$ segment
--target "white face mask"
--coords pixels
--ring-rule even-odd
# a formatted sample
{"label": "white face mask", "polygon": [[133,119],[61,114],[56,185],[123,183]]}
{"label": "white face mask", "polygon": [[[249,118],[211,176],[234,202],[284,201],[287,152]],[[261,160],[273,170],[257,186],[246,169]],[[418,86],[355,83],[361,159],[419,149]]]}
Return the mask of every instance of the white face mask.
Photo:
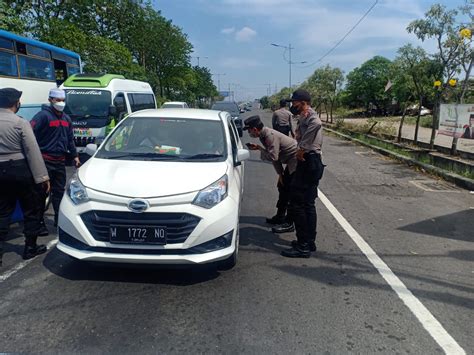
{"label": "white face mask", "polygon": [[64,109],[66,105],[65,102],[56,102],[52,103],[52,105],[57,111],[62,112]]}

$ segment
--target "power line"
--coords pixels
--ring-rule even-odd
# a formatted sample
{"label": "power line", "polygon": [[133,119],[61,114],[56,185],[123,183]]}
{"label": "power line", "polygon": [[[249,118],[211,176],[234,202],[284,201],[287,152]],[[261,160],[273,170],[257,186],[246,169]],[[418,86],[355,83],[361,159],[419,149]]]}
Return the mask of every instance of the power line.
{"label": "power line", "polygon": [[306,68],[314,65],[320,62],[337,48],[353,31],[367,16],[373,9],[377,4],[379,0],[376,0],[372,5],[364,14],[352,28],[328,51],[321,57],[319,59],[314,62],[307,65],[300,67],[302,68]]}

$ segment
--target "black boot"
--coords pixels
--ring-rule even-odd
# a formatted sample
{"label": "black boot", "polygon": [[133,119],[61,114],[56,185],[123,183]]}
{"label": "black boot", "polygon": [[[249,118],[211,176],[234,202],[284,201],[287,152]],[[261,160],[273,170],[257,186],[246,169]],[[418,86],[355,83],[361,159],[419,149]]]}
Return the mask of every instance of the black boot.
{"label": "black boot", "polygon": [[266,218],[266,223],[270,224],[277,225],[281,224],[285,222],[285,215],[281,215],[277,214],[276,215],[270,218]]}
{"label": "black boot", "polygon": [[277,234],[284,233],[293,232],[295,229],[293,223],[290,223],[286,222],[282,224],[274,227],[272,228],[272,232]]}
{"label": "black boot", "polygon": [[[309,248],[311,252],[316,252],[317,250],[317,248],[314,242],[310,242],[309,244]],[[291,245],[294,249],[295,248],[299,245],[298,244],[297,240],[293,240],[291,243]]]}
{"label": "black boot", "polygon": [[36,243],[37,237],[27,237],[25,243],[25,245],[23,255],[23,259],[26,260],[36,257],[36,256],[44,253],[48,250],[47,249],[45,245],[37,245]]}
{"label": "black boot", "polygon": [[311,252],[309,248],[309,245],[305,245],[299,244],[294,248],[286,249],[281,252],[281,255],[285,257],[294,258],[308,258],[311,256]]}

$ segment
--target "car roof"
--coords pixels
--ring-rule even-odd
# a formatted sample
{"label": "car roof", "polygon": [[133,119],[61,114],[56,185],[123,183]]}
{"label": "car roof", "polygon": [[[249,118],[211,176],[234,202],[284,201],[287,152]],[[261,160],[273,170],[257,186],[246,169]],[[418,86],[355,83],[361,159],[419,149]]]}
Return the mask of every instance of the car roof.
{"label": "car roof", "polygon": [[163,105],[168,104],[178,104],[182,105],[187,104],[186,102],[171,101],[163,103]]}
{"label": "car roof", "polygon": [[150,118],[148,117],[163,118],[183,118],[187,119],[208,120],[221,121],[221,111],[213,110],[198,109],[186,108],[161,108],[159,109],[151,109],[138,111],[128,116],[129,117],[137,117],[135,118],[143,117]]}

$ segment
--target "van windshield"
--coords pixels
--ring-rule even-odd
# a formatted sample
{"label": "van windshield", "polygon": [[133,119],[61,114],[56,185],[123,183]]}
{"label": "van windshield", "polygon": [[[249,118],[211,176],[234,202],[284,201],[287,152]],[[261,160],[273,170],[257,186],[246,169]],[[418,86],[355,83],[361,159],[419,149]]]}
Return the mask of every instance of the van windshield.
{"label": "van windshield", "polygon": [[85,89],[66,89],[66,103],[65,112],[74,120],[78,118],[82,119],[93,118],[108,118],[109,114],[109,107],[112,101],[110,92],[105,90]]}

